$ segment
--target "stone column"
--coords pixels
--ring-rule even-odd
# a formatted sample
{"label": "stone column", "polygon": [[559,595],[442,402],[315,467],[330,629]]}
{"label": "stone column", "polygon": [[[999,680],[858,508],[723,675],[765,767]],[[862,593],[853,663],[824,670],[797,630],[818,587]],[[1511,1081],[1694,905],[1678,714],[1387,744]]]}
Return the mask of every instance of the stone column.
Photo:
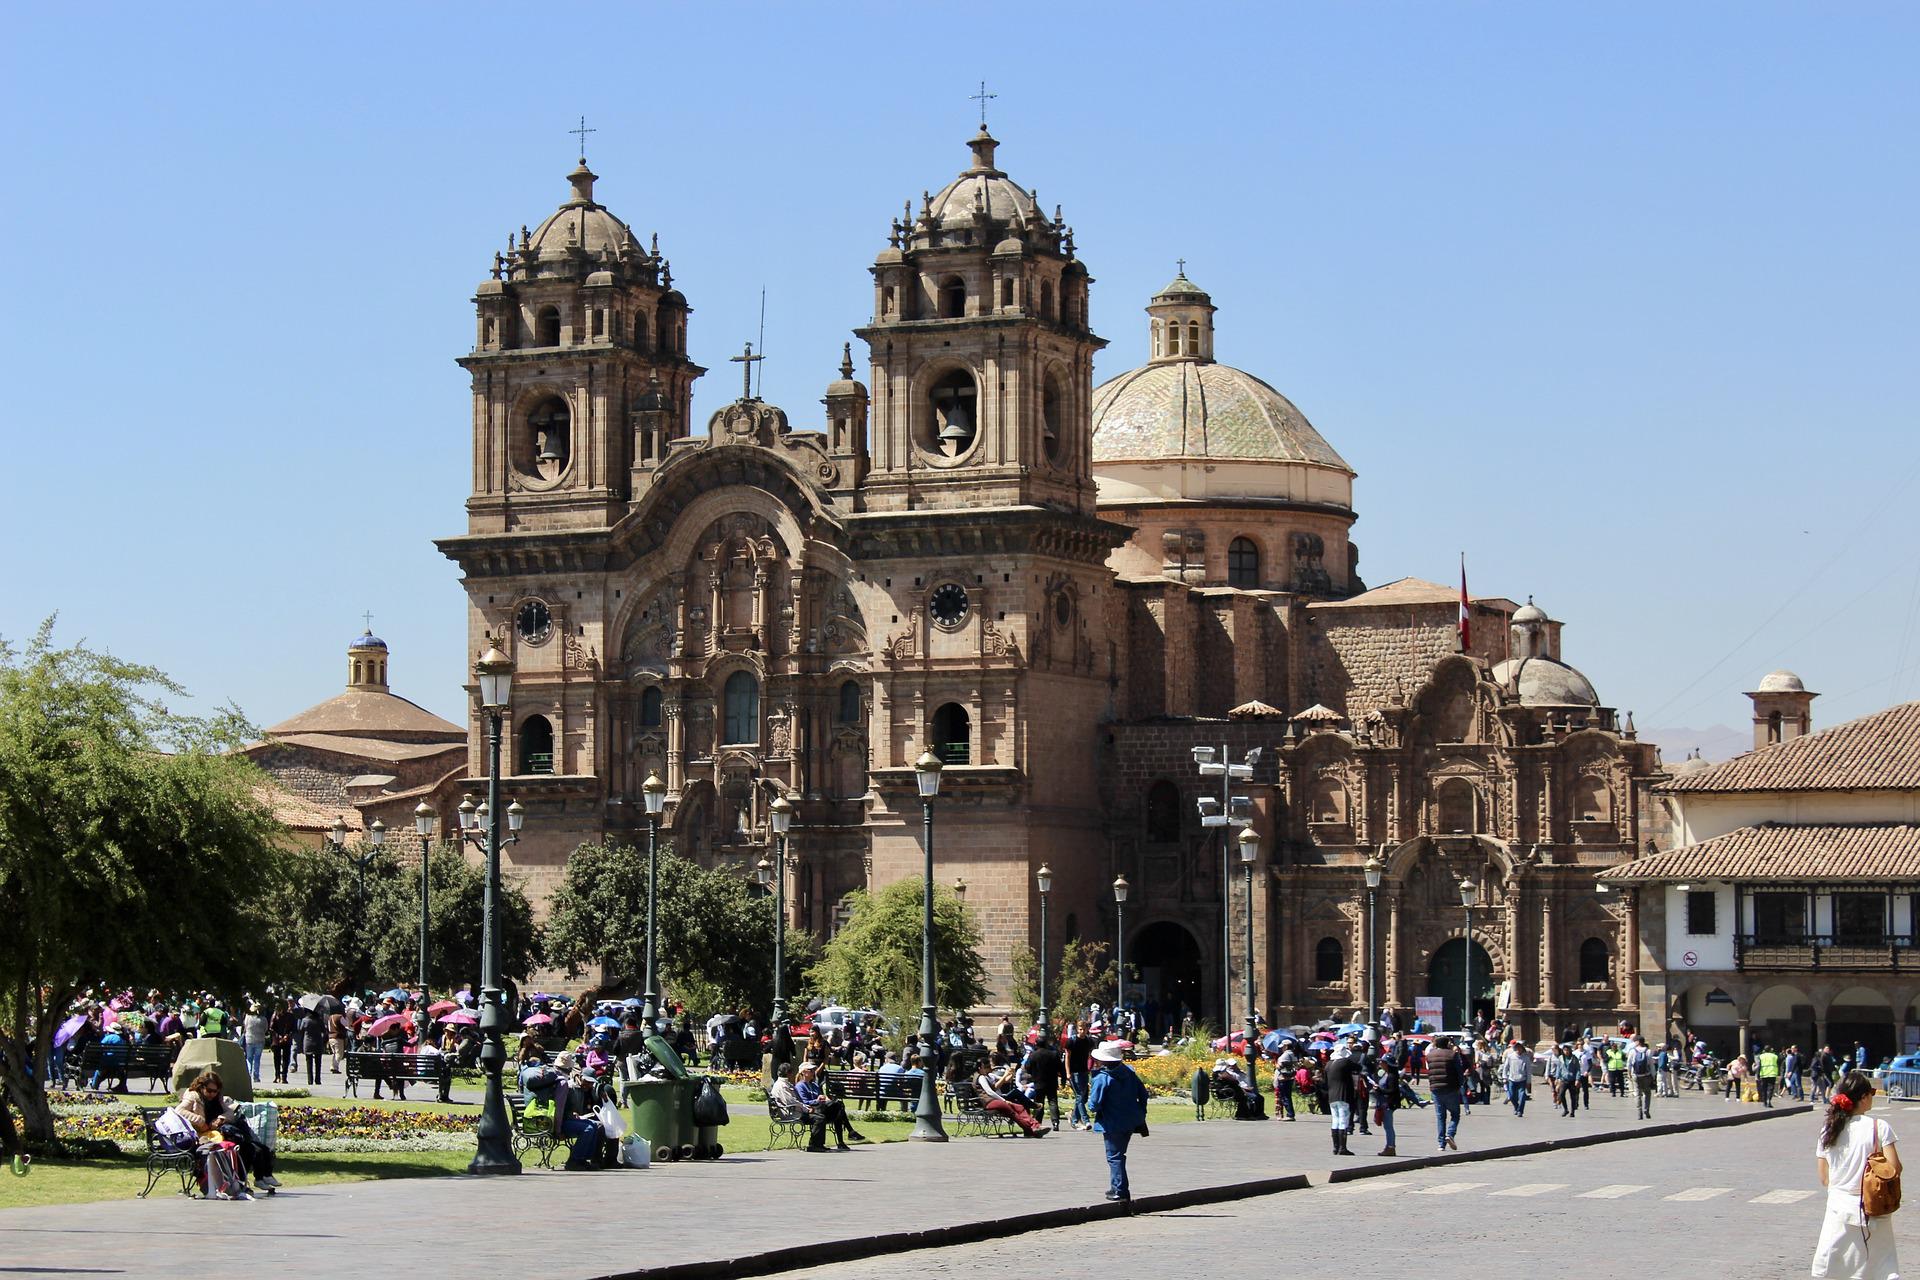
{"label": "stone column", "polygon": [[676,697],[670,700],[663,699],[662,711],[667,724],[667,774],[666,781],[669,794],[676,796],[681,794],[685,787],[684,766],[685,726],[682,702]]}
{"label": "stone column", "polygon": [[1386,977],[1384,1002],[1399,1010],[1411,1003],[1404,990],[1406,978],[1402,902],[1399,886],[1394,886],[1387,894],[1388,925],[1386,935],[1386,954],[1385,967]]}
{"label": "stone column", "polygon": [[1738,1054],[1747,1056],[1750,1052],[1750,1019],[1746,1016],[1741,1016],[1738,1020]]}

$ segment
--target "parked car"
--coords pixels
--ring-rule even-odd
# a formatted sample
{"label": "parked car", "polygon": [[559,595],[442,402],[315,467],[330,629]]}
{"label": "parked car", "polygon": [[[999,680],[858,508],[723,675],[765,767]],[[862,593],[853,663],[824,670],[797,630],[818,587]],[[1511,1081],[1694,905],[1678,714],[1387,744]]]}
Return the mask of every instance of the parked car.
{"label": "parked car", "polygon": [[1889,1062],[1875,1068],[1872,1074],[1875,1083],[1889,1099],[1905,1099],[1920,1098],[1920,1054],[1908,1054],[1895,1057]]}

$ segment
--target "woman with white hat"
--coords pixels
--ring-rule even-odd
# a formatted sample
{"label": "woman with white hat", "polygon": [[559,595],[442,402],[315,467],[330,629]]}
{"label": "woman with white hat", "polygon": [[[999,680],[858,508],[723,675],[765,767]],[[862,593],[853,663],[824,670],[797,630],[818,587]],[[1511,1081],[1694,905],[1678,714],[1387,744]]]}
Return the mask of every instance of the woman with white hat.
{"label": "woman with white hat", "polygon": [[1105,1198],[1114,1201],[1130,1201],[1130,1187],[1126,1162],[1128,1147],[1133,1135],[1146,1133],[1147,1095],[1144,1085],[1126,1064],[1121,1051],[1115,1043],[1104,1043],[1092,1051],[1091,1061],[1096,1073],[1090,1089],[1088,1104],[1093,1118],[1093,1129],[1102,1134],[1106,1157],[1110,1171],[1110,1186]]}

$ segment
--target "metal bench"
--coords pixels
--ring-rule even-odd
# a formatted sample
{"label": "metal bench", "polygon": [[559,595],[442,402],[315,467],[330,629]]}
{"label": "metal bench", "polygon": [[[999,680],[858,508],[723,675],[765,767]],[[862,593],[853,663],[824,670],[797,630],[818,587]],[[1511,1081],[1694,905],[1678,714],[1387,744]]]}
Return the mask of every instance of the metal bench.
{"label": "metal bench", "polygon": [[363,1080],[373,1080],[377,1089],[382,1083],[399,1085],[416,1082],[436,1084],[439,1101],[448,1101],[451,1081],[451,1064],[445,1055],[349,1051],[345,1056],[344,1090],[357,1097],[358,1084]]}
{"label": "metal bench", "polygon": [[104,1046],[93,1042],[77,1053],[67,1055],[65,1062],[66,1074],[76,1087],[82,1085],[96,1069],[102,1069],[102,1076],[126,1080],[144,1077],[149,1085],[159,1081],[160,1089],[147,1092],[166,1092],[171,1090],[171,1077],[176,1048],[167,1044],[153,1044]]}
{"label": "metal bench", "polygon": [[963,1134],[969,1132],[984,1136],[1004,1136],[1019,1135],[1022,1131],[1009,1117],[986,1109],[974,1080],[958,1080],[949,1083],[947,1092],[954,1105],[954,1122]]}
{"label": "metal bench", "polygon": [[146,1198],[161,1178],[169,1172],[177,1173],[181,1182],[179,1194],[193,1196],[198,1193],[197,1166],[193,1149],[178,1149],[167,1146],[156,1131],[155,1123],[170,1107],[140,1107],[139,1112],[142,1119],[146,1151],[145,1161],[146,1185],[137,1198]]}
{"label": "metal bench", "polygon": [[[888,1101],[900,1101],[903,1110],[910,1109],[918,1097],[919,1077],[904,1077],[902,1072],[883,1073],[869,1070],[847,1070],[830,1073],[826,1087],[829,1094],[845,1102],[873,1110],[884,1110]],[[913,1086],[911,1093],[905,1088],[909,1083]]]}
{"label": "metal bench", "polygon": [[810,1137],[812,1122],[803,1110],[797,1107],[781,1107],[770,1095],[767,1100],[770,1129],[769,1149],[782,1145],[790,1149],[798,1149]]}
{"label": "metal bench", "polygon": [[523,1158],[528,1150],[535,1151],[540,1168],[550,1169],[553,1156],[561,1147],[563,1142],[556,1124],[543,1130],[530,1130],[526,1127],[524,1115],[528,1099],[523,1093],[507,1093],[506,1098],[510,1112],[512,1149],[517,1158]]}

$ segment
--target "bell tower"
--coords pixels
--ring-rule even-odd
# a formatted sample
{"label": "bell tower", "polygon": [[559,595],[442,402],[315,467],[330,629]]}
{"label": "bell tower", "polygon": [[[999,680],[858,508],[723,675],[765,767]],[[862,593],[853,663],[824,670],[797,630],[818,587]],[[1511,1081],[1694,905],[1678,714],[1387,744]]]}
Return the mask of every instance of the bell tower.
{"label": "bell tower", "polygon": [[625,513],[638,471],[658,463],[658,439],[685,435],[693,381],[704,371],[687,359],[687,305],[655,240],[643,248],[631,230],[594,197],[596,177],[583,158],[568,176],[569,198],[533,232],[522,226],[477,289],[475,347],[458,362],[472,374],[473,491],[468,503],[470,533],[606,528]]}
{"label": "bell tower", "polygon": [[865,508],[877,512],[1033,505],[1091,515],[1095,504],[1089,457],[1092,355],[1106,343],[1088,329],[1088,271],[1075,255],[1072,231],[996,166],[996,141],[983,125],[968,143],[970,164],[936,194],[923,193],[917,215],[909,202],[871,269],[875,280],[873,321],[856,333],[870,345],[874,453],[865,487]]}

